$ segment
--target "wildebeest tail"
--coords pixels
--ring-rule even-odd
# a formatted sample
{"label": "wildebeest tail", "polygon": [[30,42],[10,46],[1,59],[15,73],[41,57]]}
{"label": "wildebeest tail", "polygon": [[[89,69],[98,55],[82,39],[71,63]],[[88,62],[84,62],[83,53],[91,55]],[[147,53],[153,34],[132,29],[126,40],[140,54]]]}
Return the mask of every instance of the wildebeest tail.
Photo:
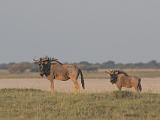
{"label": "wildebeest tail", "polygon": [[138,81],[138,87],[140,91],[142,91],[141,80],[140,78]]}
{"label": "wildebeest tail", "polygon": [[79,68],[79,72],[81,76],[81,83],[84,90],[85,88],[85,86],[83,74],[81,70]]}

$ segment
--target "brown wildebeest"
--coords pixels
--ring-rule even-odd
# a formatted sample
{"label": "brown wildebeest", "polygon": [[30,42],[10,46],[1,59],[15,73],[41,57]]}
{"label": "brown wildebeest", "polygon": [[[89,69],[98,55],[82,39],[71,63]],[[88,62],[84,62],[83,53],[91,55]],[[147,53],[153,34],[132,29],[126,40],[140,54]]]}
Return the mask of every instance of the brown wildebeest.
{"label": "brown wildebeest", "polygon": [[74,64],[63,64],[56,59],[47,57],[43,57],[45,58],[41,58],[37,60],[33,59],[33,60],[35,64],[39,64],[40,74],[42,77],[45,76],[46,76],[49,81],[50,79],[51,85],[51,91],[53,94],[54,90],[54,79],[64,81],[66,81],[70,79],[73,81],[75,90],[77,91],[75,92],[79,92],[79,88],[80,89],[77,79],[78,81],[78,77],[80,74],[81,78],[81,82],[83,89],[85,89],[85,85],[83,75],[81,70]]}
{"label": "brown wildebeest", "polygon": [[143,91],[142,90],[141,83],[141,79],[139,77],[131,76],[130,76],[126,73],[122,71],[118,70],[115,70],[111,71],[105,71],[106,73],[110,75],[110,81],[112,84],[116,84],[116,85],[120,91],[122,88],[123,87],[130,88],[134,87],[137,92]]}

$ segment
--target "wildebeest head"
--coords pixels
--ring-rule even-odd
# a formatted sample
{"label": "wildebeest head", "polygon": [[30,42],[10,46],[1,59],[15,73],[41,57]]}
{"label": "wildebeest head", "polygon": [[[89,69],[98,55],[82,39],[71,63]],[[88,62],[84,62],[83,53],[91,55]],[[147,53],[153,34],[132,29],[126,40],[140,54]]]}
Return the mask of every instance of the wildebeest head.
{"label": "wildebeest head", "polygon": [[48,57],[43,57],[45,58],[40,58],[37,60],[33,59],[34,63],[39,65],[40,74],[43,78],[44,74],[46,76],[50,75],[50,70],[51,62],[53,61],[53,57],[52,59]]}
{"label": "wildebeest head", "polygon": [[108,75],[109,73],[110,78],[110,82],[113,84],[117,82],[118,75],[117,71],[111,70],[113,71],[105,71]]}

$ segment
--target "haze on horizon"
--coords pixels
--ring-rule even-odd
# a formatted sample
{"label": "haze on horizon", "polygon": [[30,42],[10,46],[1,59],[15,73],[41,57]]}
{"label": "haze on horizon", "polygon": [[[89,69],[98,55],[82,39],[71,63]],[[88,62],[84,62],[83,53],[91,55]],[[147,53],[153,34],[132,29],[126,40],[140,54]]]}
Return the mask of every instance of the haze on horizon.
{"label": "haze on horizon", "polygon": [[46,55],[55,57],[64,62],[77,62],[81,61],[98,62],[102,62],[110,60],[117,62],[127,63],[130,62],[146,62],[154,60],[160,61],[160,56],[158,52],[160,51],[160,13],[159,15],[160,7],[160,1],[156,0],[153,1],[149,0],[136,0],[132,1],[124,0],[112,0],[108,1],[104,0],[82,0],[78,1],[72,0],[59,0],[55,1],[47,0],[49,1],[39,0],[29,0],[25,1],[17,0],[12,1],[8,0],[0,1],[0,63],[16,62],[23,61],[32,61],[32,58],[37,57],[46,56]]}

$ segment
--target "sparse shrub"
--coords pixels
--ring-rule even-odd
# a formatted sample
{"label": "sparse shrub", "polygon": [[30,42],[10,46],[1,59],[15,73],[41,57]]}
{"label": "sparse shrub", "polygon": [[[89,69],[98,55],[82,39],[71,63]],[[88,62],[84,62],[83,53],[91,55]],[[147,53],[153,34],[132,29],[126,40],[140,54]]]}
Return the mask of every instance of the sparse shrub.
{"label": "sparse shrub", "polygon": [[118,99],[121,98],[135,98],[139,97],[139,94],[138,93],[134,93],[130,91],[113,91],[112,94],[112,96]]}

